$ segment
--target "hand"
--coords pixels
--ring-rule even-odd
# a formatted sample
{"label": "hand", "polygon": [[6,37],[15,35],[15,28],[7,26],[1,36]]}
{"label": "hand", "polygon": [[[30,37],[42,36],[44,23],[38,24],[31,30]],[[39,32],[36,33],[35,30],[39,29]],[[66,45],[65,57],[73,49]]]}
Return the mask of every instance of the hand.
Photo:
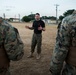
{"label": "hand", "polygon": [[24,27],[28,29],[29,27],[30,26],[26,26]]}
{"label": "hand", "polygon": [[44,28],[41,30],[45,31],[47,29]]}
{"label": "hand", "polygon": [[40,25],[40,27],[38,27],[38,30],[42,30],[43,29]]}

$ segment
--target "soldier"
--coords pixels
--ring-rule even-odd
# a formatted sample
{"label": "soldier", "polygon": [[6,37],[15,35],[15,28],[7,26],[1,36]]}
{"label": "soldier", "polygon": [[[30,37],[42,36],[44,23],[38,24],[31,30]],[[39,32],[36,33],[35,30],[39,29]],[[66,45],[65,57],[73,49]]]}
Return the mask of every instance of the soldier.
{"label": "soldier", "polygon": [[[63,19],[62,23],[61,24],[60,29],[57,35],[55,49],[54,49],[51,61],[51,65],[50,70],[52,74],[53,75],[76,75],[76,11],[74,11],[73,14]],[[63,66],[64,61],[65,63]]]}
{"label": "soldier", "polygon": [[34,28],[34,32],[32,40],[31,51],[31,55],[28,57],[33,57],[34,49],[35,51],[35,47],[37,44],[37,50],[38,56],[37,54],[37,59],[40,59],[41,50],[42,38],[42,31],[45,31],[45,23],[40,19],[40,15],[41,14],[37,13],[35,15],[35,21],[33,23],[32,27],[26,26],[26,28],[33,30]]}
{"label": "soldier", "polygon": [[21,40],[17,29],[13,27],[5,21],[0,17],[0,75],[10,75],[9,69],[10,65],[10,63],[11,59],[12,61],[16,61],[21,59],[24,53],[23,46],[23,42]]}

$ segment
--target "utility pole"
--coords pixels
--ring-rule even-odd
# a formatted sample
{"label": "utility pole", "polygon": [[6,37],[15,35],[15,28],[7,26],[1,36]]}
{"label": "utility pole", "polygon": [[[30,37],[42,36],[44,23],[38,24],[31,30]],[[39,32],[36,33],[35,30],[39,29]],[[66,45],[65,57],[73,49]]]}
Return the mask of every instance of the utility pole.
{"label": "utility pole", "polygon": [[19,23],[20,21],[20,14],[18,14],[19,18]]}
{"label": "utility pole", "polygon": [[5,13],[3,13],[3,17],[5,20],[6,16]]}
{"label": "utility pole", "polygon": [[33,14],[31,11],[31,16]]}
{"label": "utility pole", "polygon": [[56,25],[58,22],[58,17],[57,19],[58,15],[58,6],[60,5],[56,4],[55,3],[56,9]]}

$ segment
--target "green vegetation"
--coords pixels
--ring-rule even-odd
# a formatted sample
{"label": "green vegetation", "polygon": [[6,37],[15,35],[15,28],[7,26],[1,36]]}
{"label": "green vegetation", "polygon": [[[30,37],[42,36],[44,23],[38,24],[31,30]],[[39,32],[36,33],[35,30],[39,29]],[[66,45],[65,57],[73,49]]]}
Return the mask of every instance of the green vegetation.
{"label": "green vegetation", "polygon": [[70,9],[72,10],[68,10],[62,14],[64,15],[62,16],[63,15],[59,16],[59,20],[61,20],[65,17],[71,15],[75,9]]}

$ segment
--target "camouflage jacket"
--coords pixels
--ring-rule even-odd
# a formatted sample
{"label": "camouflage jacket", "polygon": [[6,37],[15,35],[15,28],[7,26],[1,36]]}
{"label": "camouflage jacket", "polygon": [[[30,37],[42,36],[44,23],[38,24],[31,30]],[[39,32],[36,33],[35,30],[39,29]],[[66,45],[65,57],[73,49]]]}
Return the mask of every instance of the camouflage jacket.
{"label": "camouflage jacket", "polygon": [[[19,34],[20,33],[16,33],[19,31],[16,32],[14,27],[13,27],[8,23],[6,21],[2,21],[4,22],[0,23],[0,46],[4,46],[5,49],[9,59],[12,60],[17,60],[21,59],[24,53],[23,47],[24,47],[23,43],[20,38]],[[18,38],[17,35],[17,34],[18,34]]]}
{"label": "camouflage jacket", "polygon": [[[73,14],[63,19],[62,23],[61,24],[60,28],[57,33],[56,44],[55,45],[55,49],[54,49],[51,61],[51,64],[50,67],[51,65],[50,70],[51,71],[53,75],[60,75],[61,69],[62,71],[63,64],[67,56],[69,49],[69,47],[73,45],[74,46],[76,46],[76,13],[73,13]],[[71,42],[71,38],[75,39],[74,40],[74,41]]]}

